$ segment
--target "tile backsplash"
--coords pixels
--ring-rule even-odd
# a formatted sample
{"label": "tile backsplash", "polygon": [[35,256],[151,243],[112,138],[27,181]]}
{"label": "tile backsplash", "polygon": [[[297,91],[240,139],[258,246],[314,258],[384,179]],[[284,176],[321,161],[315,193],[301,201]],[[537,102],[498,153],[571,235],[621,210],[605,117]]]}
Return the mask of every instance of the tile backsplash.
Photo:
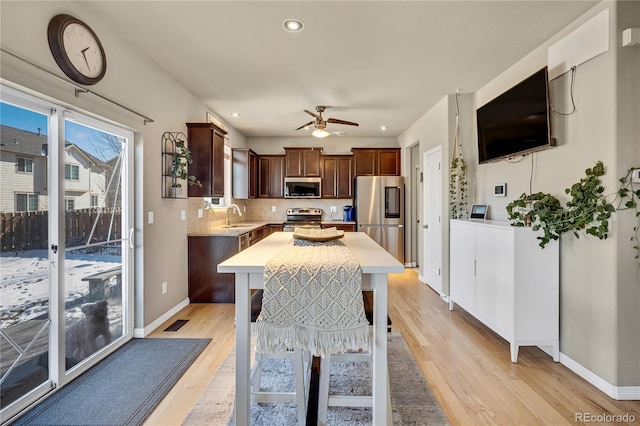
{"label": "tile backsplash", "polygon": [[[244,215],[238,216],[234,209],[230,211],[230,222],[235,223],[245,221],[260,221],[277,223],[286,221],[286,209],[296,207],[304,207],[321,208],[323,212],[323,221],[342,221],[343,215],[343,207],[347,205],[353,205],[353,201],[348,199],[266,199],[240,199],[231,201],[239,206]],[[204,203],[202,198],[190,197],[188,201],[188,233],[195,233],[207,232],[213,228],[224,225],[226,220],[226,209],[204,210]],[[203,217],[198,219],[198,209],[203,209]],[[331,206],[335,206],[337,211],[331,214],[330,210]]]}

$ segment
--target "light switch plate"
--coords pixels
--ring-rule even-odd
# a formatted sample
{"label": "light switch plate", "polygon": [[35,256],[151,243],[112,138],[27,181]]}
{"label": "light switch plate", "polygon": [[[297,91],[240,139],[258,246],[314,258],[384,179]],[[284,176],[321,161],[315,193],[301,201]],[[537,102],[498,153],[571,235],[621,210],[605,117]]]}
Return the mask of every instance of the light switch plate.
{"label": "light switch plate", "polygon": [[154,222],[154,213],[153,211],[149,211],[148,214],[148,224],[153,224]]}
{"label": "light switch plate", "polygon": [[633,170],[631,176],[631,182],[634,183],[640,183],[640,168]]}
{"label": "light switch plate", "polygon": [[186,210],[181,210],[181,219],[182,221],[186,220]]}
{"label": "light switch plate", "polygon": [[276,212],[276,206],[274,206],[276,205],[272,206],[272,210],[270,211],[275,212]]}

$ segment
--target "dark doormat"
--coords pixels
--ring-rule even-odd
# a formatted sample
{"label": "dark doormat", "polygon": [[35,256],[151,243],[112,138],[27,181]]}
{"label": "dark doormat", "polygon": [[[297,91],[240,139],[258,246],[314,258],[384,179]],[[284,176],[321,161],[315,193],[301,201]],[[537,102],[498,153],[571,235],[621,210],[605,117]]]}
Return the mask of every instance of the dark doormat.
{"label": "dark doormat", "polygon": [[186,324],[189,320],[177,320],[164,330],[165,331],[175,331],[179,330],[182,326]]}

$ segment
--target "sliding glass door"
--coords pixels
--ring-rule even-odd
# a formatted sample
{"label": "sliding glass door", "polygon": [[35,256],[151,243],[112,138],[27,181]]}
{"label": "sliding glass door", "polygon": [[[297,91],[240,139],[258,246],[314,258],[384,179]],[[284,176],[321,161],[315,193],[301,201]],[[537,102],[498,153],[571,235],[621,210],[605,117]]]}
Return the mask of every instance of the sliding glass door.
{"label": "sliding glass door", "polygon": [[47,174],[50,167],[50,159],[46,154],[49,130],[49,110],[41,105],[30,104],[28,109],[2,102],[1,106],[0,187],[0,349],[0,405],[3,409],[29,394],[36,396],[40,395],[51,387],[49,366],[50,334],[50,297],[52,289],[51,264],[49,257],[49,189]]}
{"label": "sliding glass door", "polygon": [[0,308],[0,347],[2,354],[0,381],[2,418],[7,418],[51,390],[64,385],[132,337],[133,328],[132,265],[132,191],[131,176],[132,134],[128,131],[2,87],[2,126],[0,206],[1,253]]}

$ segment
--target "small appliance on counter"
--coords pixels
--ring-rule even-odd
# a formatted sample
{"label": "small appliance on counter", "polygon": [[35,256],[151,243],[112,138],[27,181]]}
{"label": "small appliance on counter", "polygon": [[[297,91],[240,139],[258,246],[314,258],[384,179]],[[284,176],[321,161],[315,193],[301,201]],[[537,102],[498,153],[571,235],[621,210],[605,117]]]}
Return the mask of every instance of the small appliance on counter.
{"label": "small appliance on counter", "polygon": [[354,207],[350,205],[347,205],[343,207],[343,222],[350,222],[354,221]]}

